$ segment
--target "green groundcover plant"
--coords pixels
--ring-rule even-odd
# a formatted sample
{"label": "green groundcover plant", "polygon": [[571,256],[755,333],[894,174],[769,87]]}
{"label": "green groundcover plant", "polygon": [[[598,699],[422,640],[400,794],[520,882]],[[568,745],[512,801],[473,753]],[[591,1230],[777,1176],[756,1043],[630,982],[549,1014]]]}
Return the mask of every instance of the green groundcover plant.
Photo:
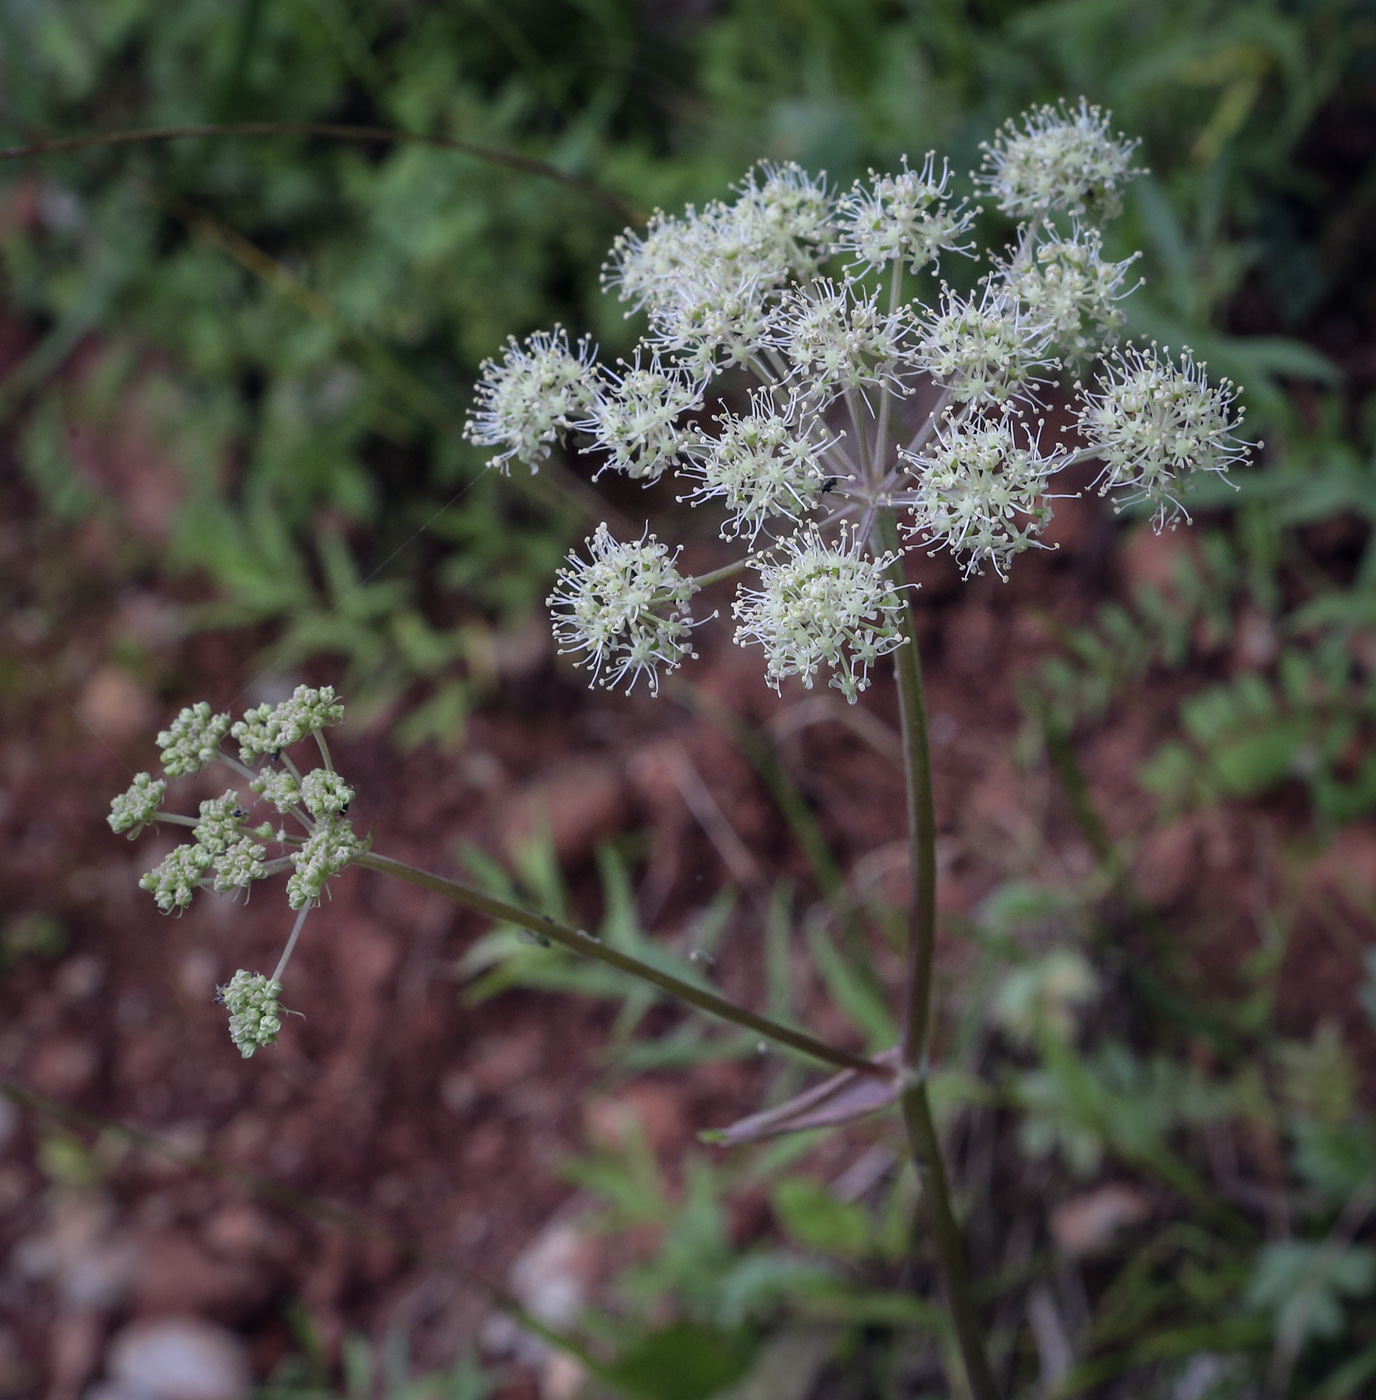
{"label": "green groundcover plant", "polygon": [[[762,164],[743,177],[733,200],[653,218],[615,241],[604,283],[649,323],[630,358],[607,366],[562,328],[528,337],[485,365],[466,432],[504,473],[518,462],[535,473],[557,448],[590,453],[603,470],[649,484],[673,471],[690,503],[724,508],[723,538],[742,542],[742,558],[703,577],[680,572],[679,551],[650,533],[618,541],[603,523],[559,573],[549,601],[558,643],[604,687],[649,687],[693,657],[694,598],[709,585],[744,574],[732,607],[736,643],[761,649],[767,683],[826,681],[853,704],[883,658],[892,658],[900,700],[913,877],[900,1045],[870,1060],[719,997],[692,965],[678,975],[628,955],[580,929],[375,853],[347,818],[353,789],[335,769],[324,732],[344,716],[333,690],[300,687],[288,702],[251,708],[238,722],[203,703],[186,708],[158,738],[165,778],[142,773],[112,807],[111,827],[134,836],[147,824],[180,824],[193,833],[141,881],[167,914],[187,907],[199,887],[232,894],[282,873],[296,921],[273,973],[239,971],[220,991],[235,1044],[249,1057],[282,1033],[284,974],[308,916],[346,865],[395,875],[610,966],[839,1071],[834,1078],[719,1135],[731,1143],[838,1122],[897,1105],[906,1127],[945,1293],[972,1392],[980,1400],[998,1395],[928,1095],[936,878],[932,782],[922,675],[904,554],[913,549],[950,550],[968,576],[991,568],[1005,580],[1020,553],[1044,546],[1060,476],[1078,463],[1098,462],[1097,492],[1149,512],[1157,530],[1186,519],[1181,498],[1202,474],[1222,475],[1245,455],[1231,384],[1211,385],[1190,352],[1113,343],[1134,260],[1106,260],[1099,227],[1118,212],[1136,146],[1113,131],[1107,114],[1083,101],[1032,110],[987,143],[976,189],[1020,225],[968,296],[939,280],[943,258],[972,255],[978,207],[954,195],[950,168],[933,155],[840,192],[793,164]],[[237,782],[191,817],[162,810],[167,781],[214,762],[227,766]],[[1071,405],[1055,427],[1046,412],[1053,392]],[[275,814],[255,824],[255,803]],[[309,740],[320,762],[301,759]]]}

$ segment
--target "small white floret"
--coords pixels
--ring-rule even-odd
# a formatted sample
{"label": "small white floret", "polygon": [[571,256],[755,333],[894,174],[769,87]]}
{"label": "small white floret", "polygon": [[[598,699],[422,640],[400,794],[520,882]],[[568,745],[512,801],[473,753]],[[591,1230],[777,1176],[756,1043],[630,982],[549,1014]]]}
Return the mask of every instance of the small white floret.
{"label": "small white floret", "polygon": [[1237,390],[1227,379],[1216,386],[1209,385],[1204,364],[1195,362],[1191,350],[1184,349],[1178,365],[1153,345],[1147,350],[1131,347],[1113,357],[1097,380],[1098,393],[1085,393],[1078,426],[1091,451],[1105,463],[1098,484],[1100,494],[1119,493],[1122,503],[1146,502],[1154,507],[1153,520],[1158,530],[1185,513],[1177,495],[1188,489],[1189,478],[1205,471],[1224,476],[1231,466],[1247,457],[1250,449],[1235,436],[1243,414],[1234,412]]}
{"label": "small white floret", "polygon": [[702,484],[686,498],[694,504],[721,498],[730,515],[721,532],[723,538],[746,536],[753,542],[768,519],[782,516],[796,524],[816,502],[827,475],[821,457],[833,438],[818,439],[815,416],[801,412],[796,395],[780,406],[772,394],[758,391],[752,395],[750,413],[741,417],[727,411],[717,417],[718,432],[693,449],[683,474],[700,480]]}
{"label": "small white floret", "polygon": [[605,371],[607,383],[600,387],[588,419],[578,425],[592,437],[593,445],[608,454],[605,467],[626,473],[632,479],[651,484],[680,459],[686,447],[696,439],[695,430],[680,423],[685,414],[702,407],[703,381],[651,354],[643,365],[638,350],[634,361],[618,373]]}
{"label": "small white floret", "polygon": [[1054,232],[1026,253],[1001,266],[1003,283],[1012,291],[1032,322],[1045,326],[1055,346],[1068,356],[1077,359],[1094,350],[1108,332],[1118,329],[1126,317],[1119,303],[1133,288],[1121,290],[1127,271],[1140,254],[1118,263],[1103,260],[1101,235],[1096,229],[1075,227],[1068,238]]}
{"label": "small white floret", "polygon": [[592,557],[586,560],[571,552],[568,566],[558,571],[556,588],[546,601],[552,611],[555,636],[561,653],[579,656],[578,664],[592,667],[592,683],[613,689],[624,682],[629,693],[643,674],[653,693],[658,694],[660,668],[670,672],[693,654],[689,638],[693,624],[689,604],[696,587],[674,567],[678,554],[649,534],[638,541],[617,543],[603,522],[585,542]]}
{"label": "small white floret", "polygon": [[788,292],[780,308],[772,340],[792,364],[790,385],[810,400],[813,408],[826,403],[841,394],[877,388],[903,393],[903,380],[910,343],[911,321],[905,308],[891,313],[879,310],[877,293],[868,294],[848,282],[839,286],[828,279],[817,279],[806,287]]}
{"label": "small white floret", "polygon": [[992,192],[1001,210],[1015,218],[1028,218],[1058,210],[1098,219],[1113,217],[1121,210],[1121,190],[1139,171],[1130,166],[1138,144],[1112,132],[1109,114],[1081,99],[1078,108],[1046,105],[1023,114],[1021,128],[1010,119],[992,143],[982,143],[983,167],[973,178]]}
{"label": "small white floret", "polygon": [[942,428],[919,454],[900,452],[914,481],[913,488],[898,499],[912,508],[911,534],[962,559],[966,576],[981,572],[988,563],[1004,578],[1013,556],[1035,545],[1052,515],[1045,493],[1047,479],[1064,464],[1064,452],[1042,457],[1035,443],[1019,445],[1011,418],[1004,416],[994,419],[968,418]]}
{"label": "small white floret", "polygon": [[565,331],[557,325],[553,332],[536,332],[522,344],[510,337],[500,363],[493,359],[484,360],[475,390],[478,401],[464,427],[464,436],[477,445],[503,447],[488,463],[507,474],[511,459],[519,460],[535,473],[561,435],[586,414],[594,395],[593,351],[586,336],[571,348]]}
{"label": "small white floret", "polygon": [[1043,320],[1032,315],[1006,287],[988,283],[979,300],[963,298],[945,290],[939,307],[932,309],[918,325],[915,361],[960,404],[1003,404],[1021,396],[1031,397],[1033,387],[1057,367],[1057,362],[1051,354],[1048,328]]}
{"label": "small white floret", "polygon": [[905,642],[900,620],[903,603],[886,571],[898,556],[890,554],[877,558],[863,554],[859,538],[848,534],[844,526],[839,544],[829,546],[813,528],[789,539],[781,547],[782,557],[754,564],[760,576],[759,590],[741,589],[732,611],[739,624],[734,637],[740,645],[759,644],[765,650],[767,683],[778,692],[783,679],[797,675],[809,690],[823,664],[832,670],[831,683],[851,704],[869,684],[870,665]]}
{"label": "small white floret", "polygon": [[949,201],[949,166],[944,162],[939,176],[935,168],[935,153],[928,153],[920,170],[910,170],[904,155],[900,173],[882,176],[871,170],[869,186],[857,181],[851,193],[841,201],[839,246],[861,266],[878,270],[901,258],[911,272],[918,272],[946,251],[968,253],[972,246],[967,237],[976,213],[964,200],[953,208]]}

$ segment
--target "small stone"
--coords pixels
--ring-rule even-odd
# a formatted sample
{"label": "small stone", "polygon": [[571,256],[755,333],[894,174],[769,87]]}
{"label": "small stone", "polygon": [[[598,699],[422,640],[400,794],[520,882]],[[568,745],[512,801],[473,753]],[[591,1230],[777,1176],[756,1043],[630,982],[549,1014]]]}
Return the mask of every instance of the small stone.
{"label": "small stone", "polygon": [[245,1348],[238,1338],[222,1327],[198,1318],[171,1316],[131,1324],[114,1340],[109,1353],[109,1372],[116,1391],[122,1395],[146,1397],[150,1400],[247,1400],[251,1393],[251,1378]]}

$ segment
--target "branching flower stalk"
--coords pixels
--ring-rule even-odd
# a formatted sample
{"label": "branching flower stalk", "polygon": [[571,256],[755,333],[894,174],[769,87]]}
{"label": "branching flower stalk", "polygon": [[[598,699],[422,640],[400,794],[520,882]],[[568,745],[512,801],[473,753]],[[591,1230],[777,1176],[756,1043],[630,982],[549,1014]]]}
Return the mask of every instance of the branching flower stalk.
{"label": "branching flower stalk", "polygon": [[[642,964],[580,931],[372,852],[346,819],[353,791],[333,769],[323,731],[343,714],[331,691],[302,688],[285,705],[258,707],[237,724],[201,705],[188,708],[159,739],[169,778],[222,760],[280,820],[252,826],[239,790],[202,804],[197,819],[162,811],[166,782],[142,773],[111,810],[116,831],[168,821],[194,830],[144,881],[165,913],[184,908],[199,885],[230,893],[282,871],[297,920],[287,952],[271,977],[240,971],[223,991],[236,1043],[247,1057],[279,1036],[282,976],[307,914],[347,864],[397,876],[644,980],[687,1003],[842,1071],[884,1082],[866,1104],[899,1103],[922,1184],[934,1250],[973,1396],[997,1400],[928,1092],[937,909],[933,786],[909,550],[950,551],[968,577],[990,568],[1005,581],[1017,556],[1045,545],[1057,476],[1079,462],[1098,461],[1097,493],[1146,510],[1158,530],[1188,518],[1180,499],[1202,472],[1222,475],[1245,454],[1232,385],[1211,385],[1189,351],[1114,344],[1133,260],[1107,261],[1099,225],[1118,211],[1136,147],[1113,132],[1106,114],[1083,102],[1033,110],[990,142],[974,184],[1020,225],[1011,248],[994,252],[970,295],[939,281],[942,257],[972,255],[978,208],[954,196],[949,168],[933,155],[840,193],[794,164],[763,164],[746,175],[732,199],[653,218],[615,241],[604,280],[648,325],[630,360],[610,367],[559,328],[508,344],[483,370],[466,433],[504,473],[517,461],[535,472],[556,450],[587,452],[595,465],[649,485],[673,473],[691,505],[719,510],[721,538],[749,544],[742,558],[697,579],[680,571],[680,551],[650,533],[618,542],[604,523],[567,559],[548,601],[560,650],[590,671],[593,686],[658,689],[661,677],[694,657],[695,595],[737,575],[734,641],[763,652],[765,681],[777,691],[792,677],[810,689],[822,676],[852,704],[872,683],[875,664],[892,656],[902,719],[912,876],[902,1045],[871,1061],[726,1001],[686,967],[681,978]],[[1056,434],[1043,417],[1050,396],[1072,403],[1074,429]],[[323,765],[301,771],[287,750],[313,736]]]}

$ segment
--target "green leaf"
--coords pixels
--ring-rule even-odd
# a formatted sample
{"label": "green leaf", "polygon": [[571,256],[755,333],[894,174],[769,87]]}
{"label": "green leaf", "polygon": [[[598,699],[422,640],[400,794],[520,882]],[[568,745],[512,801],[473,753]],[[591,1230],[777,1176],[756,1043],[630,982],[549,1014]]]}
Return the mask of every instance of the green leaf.
{"label": "green leaf", "polygon": [[821,1182],[809,1177],[791,1177],[778,1182],[771,1193],[771,1205],[785,1234],[797,1244],[819,1253],[849,1259],[862,1258],[873,1250],[873,1230],[868,1211],[859,1203],[841,1201]]}
{"label": "green leaf", "polygon": [[730,1331],[682,1320],[643,1335],[603,1372],[606,1379],[635,1400],[706,1400],[739,1379],[746,1372],[758,1346],[752,1333],[742,1330]]}

